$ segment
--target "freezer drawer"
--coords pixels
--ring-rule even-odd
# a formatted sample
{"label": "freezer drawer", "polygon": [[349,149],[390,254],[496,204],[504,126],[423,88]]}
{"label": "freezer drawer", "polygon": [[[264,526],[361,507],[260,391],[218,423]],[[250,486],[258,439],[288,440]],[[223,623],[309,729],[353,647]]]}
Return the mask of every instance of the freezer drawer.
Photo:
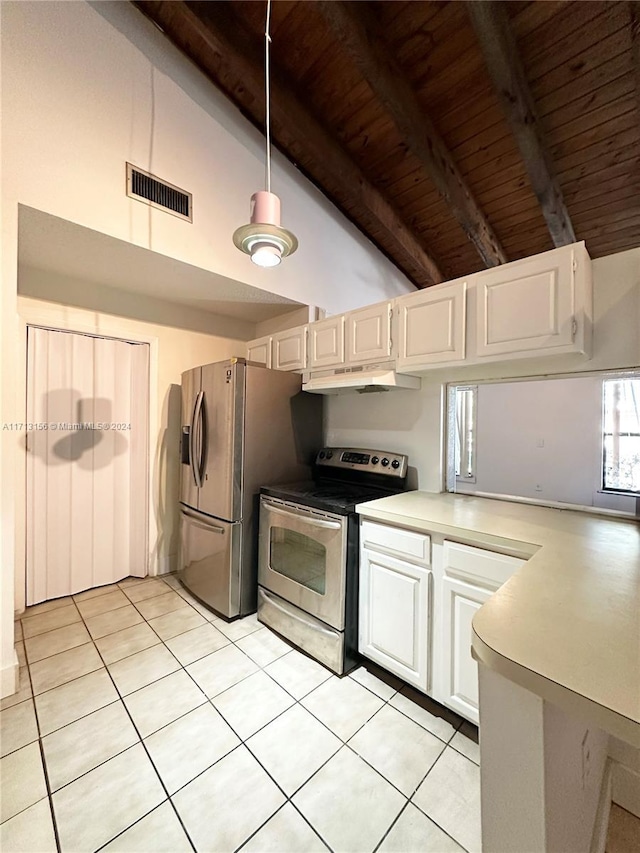
{"label": "freezer drawer", "polygon": [[242,524],[211,519],[187,509],[181,509],[181,533],[179,562],[180,568],[179,577],[184,586],[209,608],[228,618],[232,618],[241,615],[242,551]]}

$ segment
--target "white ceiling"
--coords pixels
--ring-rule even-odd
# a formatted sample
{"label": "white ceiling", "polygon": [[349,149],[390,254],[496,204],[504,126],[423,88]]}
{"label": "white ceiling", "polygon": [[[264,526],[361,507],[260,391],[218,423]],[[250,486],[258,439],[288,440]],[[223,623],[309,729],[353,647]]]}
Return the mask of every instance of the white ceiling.
{"label": "white ceiling", "polygon": [[182,262],[28,207],[21,206],[19,220],[18,260],[20,265],[52,272],[70,278],[174,303],[218,316],[227,316],[255,323],[281,315],[300,306],[298,302]]}

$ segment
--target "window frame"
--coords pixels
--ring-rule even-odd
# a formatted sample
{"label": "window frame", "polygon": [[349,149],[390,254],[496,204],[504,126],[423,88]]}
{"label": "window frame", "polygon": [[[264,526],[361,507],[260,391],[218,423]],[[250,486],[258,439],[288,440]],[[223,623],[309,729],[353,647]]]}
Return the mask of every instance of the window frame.
{"label": "window frame", "polygon": [[477,424],[478,390],[478,383],[453,383],[448,386],[447,393],[448,430],[448,436],[460,436],[458,425],[458,408],[457,404],[458,392],[471,392],[472,407],[473,415],[472,434],[474,438],[470,443],[472,449],[471,454],[470,474],[466,475],[457,473],[457,465],[456,442],[447,441],[448,452],[447,469],[447,489],[455,492],[455,483],[476,484],[476,465],[477,461],[476,454],[477,440],[475,440],[475,428]]}
{"label": "window frame", "polygon": [[640,387],[640,379],[635,371],[628,374],[621,374],[602,378],[602,398],[601,445],[600,465],[601,473],[600,491],[605,494],[618,495],[640,498],[640,489],[628,489],[606,485],[607,469],[607,457],[606,440],[610,435],[613,439],[617,434],[618,438],[622,435],[632,436],[637,438],[640,447],[640,413],[638,417],[638,432],[607,431],[607,398],[606,387],[608,383],[636,382]]}

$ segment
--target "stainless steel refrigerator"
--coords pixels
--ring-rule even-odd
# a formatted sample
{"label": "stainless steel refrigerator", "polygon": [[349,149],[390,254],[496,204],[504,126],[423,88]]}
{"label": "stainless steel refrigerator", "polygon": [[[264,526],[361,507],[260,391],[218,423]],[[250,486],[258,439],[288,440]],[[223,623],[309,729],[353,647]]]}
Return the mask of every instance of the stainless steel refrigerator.
{"label": "stainless steel refrigerator", "polygon": [[322,445],[322,405],[319,397],[301,392],[301,377],[297,374],[271,370],[237,358],[192,369],[182,374],[181,493],[180,580],[202,603],[228,619],[256,611],[257,574],[258,493],[262,485],[308,479],[315,451]]}

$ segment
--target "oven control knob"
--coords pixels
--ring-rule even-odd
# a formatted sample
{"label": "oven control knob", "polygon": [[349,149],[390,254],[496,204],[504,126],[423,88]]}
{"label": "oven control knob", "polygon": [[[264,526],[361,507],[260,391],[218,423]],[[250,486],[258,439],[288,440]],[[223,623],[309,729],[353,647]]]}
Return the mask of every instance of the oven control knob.
{"label": "oven control knob", "polygon": [[325,457],[325,452],[323,451],[322,450],[319,454],[319,458],[322,459],[326,458]]}
{"label": "oven control knob", "polygon": [[400,467],[400,463],[399,460],[395,459],[391,462],[392,468],[397,469]]}
{"label": "oven control knob", "polygon": [[388,467],[390,463],[388,458],[384,457],[381,461],[382,466],[384,467]]}
{"label": "oven control knob", "polygon": [[331,459],[333,457],[333,453],[330,449],[328,452],[327,450],[326,457],[327,459]]}
{"label": "oven control knob", "polygon": [[378,456],[373,456],[371,459],[371,464],[376,465],[380,462],[378,461],[380,461]]}

